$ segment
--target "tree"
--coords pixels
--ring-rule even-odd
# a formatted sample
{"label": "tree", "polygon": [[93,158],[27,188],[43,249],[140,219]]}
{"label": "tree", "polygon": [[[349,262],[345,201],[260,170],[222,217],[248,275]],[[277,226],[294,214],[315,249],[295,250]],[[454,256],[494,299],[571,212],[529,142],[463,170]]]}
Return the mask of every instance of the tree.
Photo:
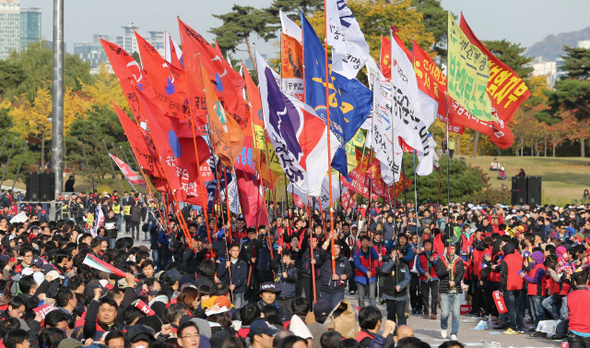
{"label": "tree", "polygon": [[550,123],[549,118],[559,118],[561,113],[566,111],[570,112],[579,120],[590,118],[590,80],[590,49],[580,48],[572,48],[564,45],[565,56],[562,56],[564,63],[561,69],[568,74],[567,76],[558,81],[554,87],[554,91],[547,91],[548,103],[549,109],[543,112],[539,113],[538,117],[544,119]]}
{"label": "tree", "polygon": [[272,21],[269,13],[265,11],[249,6],[234,5],[231,12],[221,15],[212,15],[215,17],[222,20],[223,24],[219,27],[208,30],[217,36],[217,43],[223,52],[235,52],[240,44],[244,43],[248,53],[252,62],[255,62],[250,43],[250,36],[255,33],[266,41],[276,37],[276,29],[266,25]]}
{"label": "tree", "polygon": [[14,89],[25,80],[25,74],[23,68],[15,63],[7,60],[0,60],[0,95],[4,95],[7,90]]}
{"label": "tree", "polygon": [[[390,28],[393,23],[397,29],[399,37],[403,40],[407,47],[411,47],[412,39],[425,50],[430,51],[430,48],[435,41],[434,36],[426,30],[425,25],[422,20],[422,13],[411,5],[411,0],[401,0],[393,3],[389,3],[385,0],[348,0],[347,4],[358,21],[365,38],[371,49],[371,56],[378,61],[381,47],[381,36],[390,37]],[[323,11],[316,11],[310,21],[320,38],[323,39],[325,31],[324,16]]]}
{"label": "tree", "polygon": [[[463,200],[462,198],[485,189],[489,179],[486,174],[479,169],[470,166],[460,159],[452,159],[449,164],[450,199],[455,202]],[[446,172],[448,156],[444,156],[444,158],[441,162],[443,169],[443,176],[440,182],[440,195],[438,191],[439,185],[440,171],[435,170],[429,176],[417,176],[417,183],[418,205],[426,201],[431,202],[437,202],[437,196],[439,201],[442,205],[447,203],[447,187]],[[403,161],[406,177],[413,181],[414,175],[414,159],[412,154],[405,153]],[[415,190],[413,184],[408,190],[408,192]],[[404,198],[401,194],[397,199]],[[407,195],[413,197],[413,193]]]}
{"label": "tree", "polygon": [[499,59],[509,67],[520,77],[526,82],[529,78],[531,73],[534,69],[531,67],[525,66],[534,59],[526,57],[522,54],[527,50],[518,44],[509,42],[504,39],[502,40],[484,41],[484,45]]}
{"label": "tree", "polygon": [[[433,34],[435,42],[434,49],[441,57],[446,57],[446,50],[448,26],[448,17],[447,12],[442,7],[439,0],[412,0],[411,5],[423,14],[423,21],[425,25],[425,30]],[[391,3],[394,1],[388,1]]]}
{"label": "tree", "polygon": [[324,0],[273,0],[273,1],[270,7],[264,10],[270,14],[272,19],[271,24],[280,24],[280,19],[279,14],[280,10],[294,20],[299,21],[300,15],[300,8],[305,14],[312,13],[318,11],[323,11]]}
{"label": "tree", "polygon": [[[39,41],[29,44],[26,48],[19,51],[12,51],[7,59],[2,63],[6,66],[19,67],[22,71],[22,75],[16,76],[14,81],[8,85],[3,94],[4,98],[10,98],[19,97],[24,93],[28,101],[33,102],[39,89],[51,91],[52,85],[53,57],[52,50],[45,41]],[[81,90],[81,82],[90,83],[93,79],[90,73],[90,64],[82,61],[79,57],[70,54],[66,54],[64,66],[65,72],[64,84],[66,88],[72,88],[73,92]]]}

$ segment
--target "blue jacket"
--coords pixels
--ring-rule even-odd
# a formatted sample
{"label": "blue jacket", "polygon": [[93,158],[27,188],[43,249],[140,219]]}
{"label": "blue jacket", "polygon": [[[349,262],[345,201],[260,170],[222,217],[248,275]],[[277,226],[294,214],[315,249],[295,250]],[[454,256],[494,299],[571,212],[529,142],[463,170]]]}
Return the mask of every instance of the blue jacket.
{"label": "blue jacket", "polygon": [[[379,255],[374,248],[370,247],[367,253],[362,252],[361,248],[357,249],[353,254],[353,258],[356,269],[365,274],[369,271],[362,263],[360,257],[361,257],[360,253],[363,253],[364,258],[369,258],[369,252],[371,260],[379,260]],[[367,276],[360,276],[355,274],[355,282],[365,285],[367,285]],[[376,274],[372,274],[371,278],[370,283],[374,283],[376,280]]]}
{"label": "blue jacket", "polygon": [[[278,269],[276,273],[277,279],[276,283],[277,287],[281,289],[281,293],[276,298],[294,298],[296,295],[296,285],[299,279],[299,269],[295,267],[287,267],[285,270],[282,263],[278,265]],[[285,279],[282,274],[286,269],[287,276]]]}
{"label": "blue jacket", "polygon": [[[248,267],[245,261],[238,258],[238,261],[234,264],[233,262],[230,267],[231,271],[231,283],[235,285],[234,293],[245,293],[245,286],[248,275]],[[229,284],[229,276],[227,268],[225,266],[226,260],[221,258],[217,271],[217,275],[221,282],[225,284]]]}

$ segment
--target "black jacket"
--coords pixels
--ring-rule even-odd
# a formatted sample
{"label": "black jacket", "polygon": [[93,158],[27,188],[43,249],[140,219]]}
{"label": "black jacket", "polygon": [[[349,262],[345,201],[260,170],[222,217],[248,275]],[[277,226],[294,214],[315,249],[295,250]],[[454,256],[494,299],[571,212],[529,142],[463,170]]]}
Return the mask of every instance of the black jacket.
{"label": "black jacket", "polygon": [[[436,273],[440,281],[439,284],[439,293],[449,293],[450,290],[449,281],[454,280],[457,293],[461,293],[462,291],[460,283],[464,275],[465,270],[464,266],[463,261],[460,257],[454,254],[452,263],[446,259],[448,255],[444,255],[438,259],[436,266]],[[451,274],[447,269],[447,264],[449,265],[454,262],[453,272]]]}
{"label": "black jacket", "polygon": [[[245,261],[238,258],[238,261],[234,264],[232,263],[230,267],[231,271],[231,283],[235,285],[234,293],[245,293],[245,285],[247,280],[248,274],[248,267]],[[226,260],[220,258],[220,261],[217,272],[217,275],[221,282],[225,284],[229,284],[229,275],[228,270],[226,267]]]}

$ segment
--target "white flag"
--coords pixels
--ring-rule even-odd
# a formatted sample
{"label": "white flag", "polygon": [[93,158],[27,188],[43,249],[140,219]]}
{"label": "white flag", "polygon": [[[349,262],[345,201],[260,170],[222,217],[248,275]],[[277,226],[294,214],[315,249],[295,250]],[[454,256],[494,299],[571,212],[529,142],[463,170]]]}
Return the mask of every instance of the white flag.
{"label": "white flag", "polygon": [[301,28],[281,11],[280,12],[280,17],[282,29],[282,33],[289,36],[294,38],[295,39],[300,43],[302,43],[302,32]]}
{"label": "white flag", "polygon": [[399,134],[395,134],[391,124],[392,115],[391,111],[392,103],[392,96],[391,85],[388,79],[384,77],[373,58],[369,57],[367,61],[367,71],[369,78],[370,84],[373,90],[373,98],[372,119],[370,133],[367,137],[367,142],[371,144],[375,152],[375,156],[381,163],[381,173],[384,182],[388,185],[392,185],[400,179],[400,170],[403,156],[403,152],[398,140]]}
{"label": "white flag", "polygon": [[333,47],[332,56],[332,71],[339,73],[349,79],[354,79],[359,71],[365,64],[369,55],[370,49],[361,30],[358,22],[352,13],[345,0],[326,0],[326,13],[328,28],[327,39],[327,43]]}
{"label": "white flag", "polygon": [[[435,152],[436,143],[430,133],[428,135],[428,143],[424,147],[424,151],[417,151],[418,158],[419,162],[416,171],[417,175],[424,176],[431,174],[434,168]],[[420,90],[420,98],[423,114],[422,119],[428,129],[437,117],[438,102]]]}
{"label": "white flag", "polygon": [[392,107],[393,118],[395,133],[402,137],[408,145],[419,152],[424,151],[424,148],[428,146],[428,129],[423,120],[423,113],[418,85],[412,62],[408,58],[406,54],[396,41],[392,34],[391,39],[391,61]]}
{"label": "white flag", "polygon": [[[308,201],[312,204],[313,208],[320,209],[320,205],[316,203],[319,200],[322,209],[328,209],[330,200],[329,189],[329,177],[330,176],[326,175],[322,182],[322,186],[321,191],[319,197],[314,195],[308,195],[304,193],[295,186],[289,183],[288,190],[293,193],[300,197],[303,202],[307,203]],[[344,186],[341,193],[339,179],[340,174],[338,173],[332,175],[332,198],[333,202],[336,202],[347,189]],[[316,200],[312,199],[313,196]]]}

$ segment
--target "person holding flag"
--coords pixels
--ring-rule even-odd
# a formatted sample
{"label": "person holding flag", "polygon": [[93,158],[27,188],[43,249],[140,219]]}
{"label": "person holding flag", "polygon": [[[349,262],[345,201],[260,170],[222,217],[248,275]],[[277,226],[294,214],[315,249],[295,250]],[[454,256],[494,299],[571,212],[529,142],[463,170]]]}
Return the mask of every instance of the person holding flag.
{"label": "person holding flag", "polygon": [[[352,278],[353,274],[350,264],[346,258],[341,253],[341,243],[335,232],[330,232],[330,238],[323,243],[320,251],[320,255],[322,262],[322,266],[320,271],[321,279],[321,296],[322,300],[330,302],[333,309],[344,299],[344,293],[346,284],[346,280]],[[334,240],[333,256],[328,249],[330,245],[330,240]],[[335,263],[335,269],[332,273],[332,257]]]}

